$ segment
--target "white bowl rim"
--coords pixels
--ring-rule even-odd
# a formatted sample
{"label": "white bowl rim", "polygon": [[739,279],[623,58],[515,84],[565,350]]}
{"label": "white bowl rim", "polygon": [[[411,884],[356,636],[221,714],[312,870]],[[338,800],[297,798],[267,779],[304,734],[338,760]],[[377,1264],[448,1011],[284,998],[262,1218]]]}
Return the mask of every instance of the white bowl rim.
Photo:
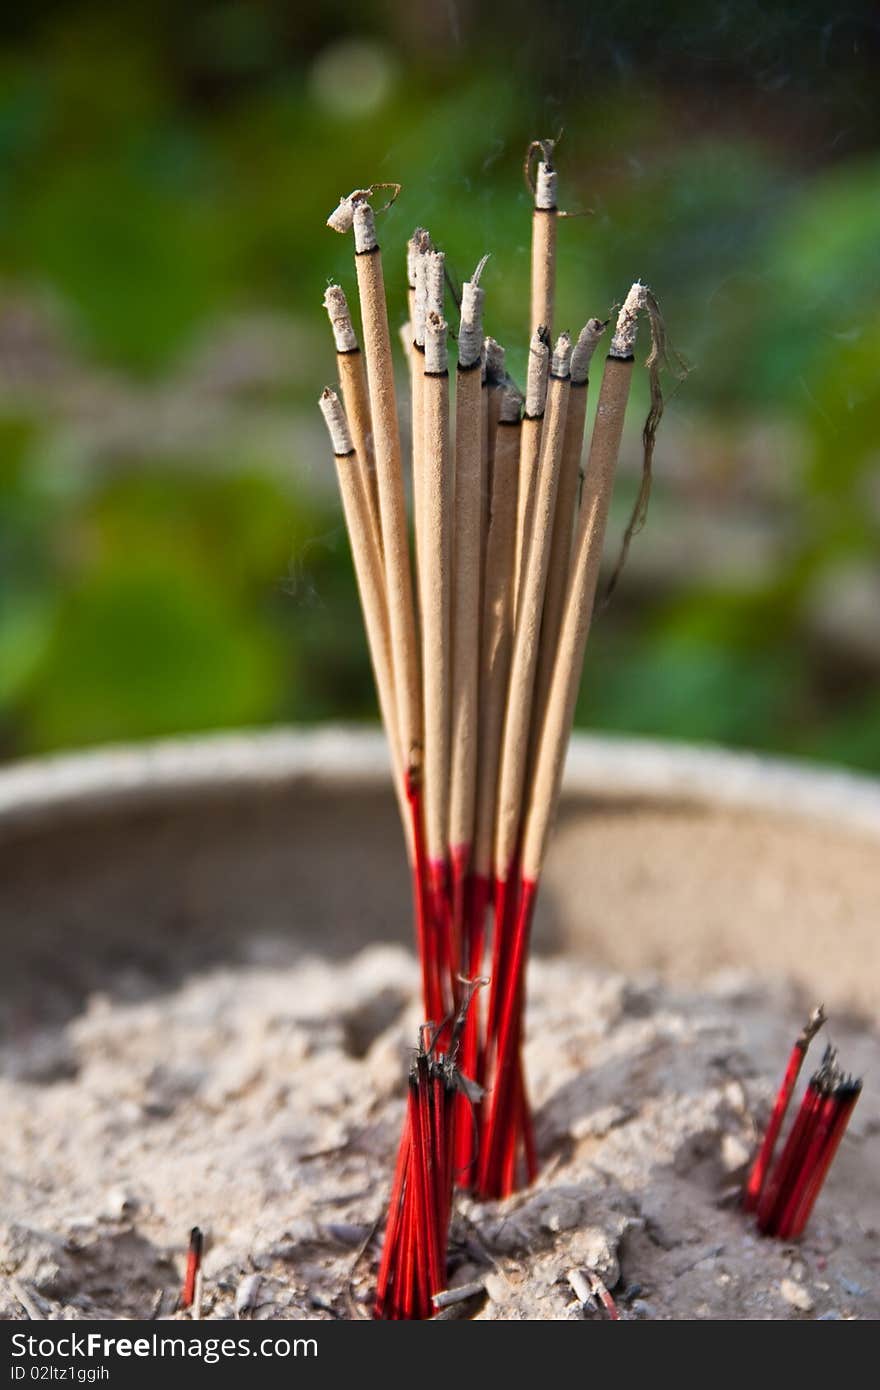
{"label": "white bowl rim", "polygon": [[[98,810],[131,810],[168,801],[175,796],[312,785],[330,791],[347,787],[378,789],[388,781],[388,758],[383,734],[378,729],[340,725],[325,725],[308,728],[282,727],[265,730],[226,732],[114,746],[14,762],[0,770],[0,831],[6,836],[23,827],[51,824]],[[565,773],[564,798],[626,798],[762,811],[880,837],[880,780],[860,773],[713,746],[577,733],[572,738]]]}

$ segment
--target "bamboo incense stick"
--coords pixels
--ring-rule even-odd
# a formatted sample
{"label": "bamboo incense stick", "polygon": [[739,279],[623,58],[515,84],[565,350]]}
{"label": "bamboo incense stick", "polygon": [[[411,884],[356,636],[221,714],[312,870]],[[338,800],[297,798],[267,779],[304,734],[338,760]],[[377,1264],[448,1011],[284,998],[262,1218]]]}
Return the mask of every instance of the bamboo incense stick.
{"label": "bamboo incense stick", "polygon": [[[408,263],[413,279],[411,302],[412,340],[410,356],[411,430],[411,468],[413,521],[417,591],[421,584],[423,541],[423,396],[425,331],[428,306],[427,257],[430,250],[430,239],[426,229],[418,229],[408,245]],[[421,595],[418,591],[418,601],[421,606]]]}
{"label": "bamboo incense stick", "polygon": [[[638,313],[645,303],[645,289],[639,283],[632,288],[621,311],[603,376],[593,433],[558,651],[542,726],[538,731],[535,767],[525,806],[518,870],[519,880],[515,922],[506,921],[508,904],[515,900],[508,884],[496,889],[496,933],[500,909],[499,979],[490,1002],[490,1030],[494,1039],[495,1071],[480,1160],[479,1186],[484,1195],[499,1195],[511,1190],[515,1177],[515,1156],[521,1134],[528,1173],[533,1166],[520,1053],[525,964],[539,876],[557,800],[592,612],[605,527],[630,386]],[[499,851],[506,852],[509,839],[496,838],[496,866]]]}
{"label": "bamboo incense stick", "polygon": [[[376,235],[372,206],[362,193],[343,201],[349,205],[355,240],[355,262],[361,308],[364,346],[370,401],[385,567],[386,589],[394,673],[395,702],[401,748],[407,772],[420,777],[422,754],[422,708],[412,583],[409,558],[397,409],[381,255]],[[339,209],[331,218],[338,220]]]}
{"label": "bamboo incense stick", "polygon": [[603,374],[586,471],[557,654],[542,726],[537,732],[537,756],[523,833],[521,867],[523,877],[536,882],[541,871],[549,829],[557,803],[566,749],[579,687],[583,658],[590,627],[607,518],[631,381],[638,312],[643,303],[643,285],[634,284],[620,313]]}
{"label": "bamboo incense stick", "polygon": [[464,916],[464,887],[470,860],[475,811],[478,746],[478,706],[480,661],[481,515],[483,489],[482,346],[482,321],[485,293],[478,285],[486,257],[462,288],[456,379],[452,645],[452,683],[449,842],[453,900],[453,926],[460,961]]}
{"label": "bamboo incense stick", "polygon": [[551,346],[548,330],[541,324],[530,340],[524,415],[521,434],[518,485],[517,514],[517,532],[515,553],[514,594],[515,612],[518,605],[524,565],[532,525],[550,366]]}
{"label": "bamboo incense stick", "polygon": [[488,881],[492,871],[492,852],[495,822],[497,780],[513,635],[512,579],[516,522],[516,499],[522,399],[512,382],[505,388],[500,407],[489,514],[484,587],[479,714],[479,747],[476,818],[473,855],[474,873]]}
{"label": "bamboo incense stick", "polygon": [[554,141],[534,141],[527,155],[527,167],[533,153],[540,152],[542,157],[537,164],[533,189],[534,201],[532,228],[530,337],[543,325],[552,337],[554,317],[558,210],[557,203],[558,176],[553,164]]}
{"label": "bamboo incense stick", "polygon": [[426,319],[423,395],[423,519],[426,540],[422,557],[423,570],[422,599],[424,735],[425,837],[434,892],[439,901],[446,892],[447,836],[449,802],[451,671],[450,617],[451,613],[452,498],[449,425],[448,327],[444,319],[431,307]]}
{"label": "bamboo incense stick", "polygon": [[528,735],[546,581],[549,565],[557,488],[563,454],[570,383],[571,342],[568,334],[562,333],[554,346],[534,508],[523,575],[522,593],[517,612],[501,758],[494,860],[496,881],[505,881],[510,871],[519,835],[528,747]]}
{"label": "bamboo incense stick", "polygon": [[516,903],[516,861],[524,801],[533,693],[559,472],[562,461],[570,381],[571,342],[568,334],[562,334],[554,346],[533,519],[517,614],[500,759],[494,851],[495,903],[491,980],[487,1027],[487,1046],[494,1049],[495,1070],[489,1117],[480,1159],[479,1182],[483,1195],[502,1195],[513,1183],[516,1147],[510,1113],[512,1089],[523,1085],[521,1076],[511,1076],[511,1066],[516,1064],[511,1042],[502,1043],[499,1031],[506,1009],[513,1009],[512,997],[520,993],[519,975],[510,973],[514,957],[512,941]]}
{"label": "bamboo incense stick", "polygon": [[412,858],[411,826],[405,787],[405,772],[396,711],[392,655],[381,551],[377,545],[362,467],[342,404],[334,392],[327,387],[318,402],[330,437],[354,567],[381,717],[389,744],[395,792],[401,813],[409,853]]}
{"label": "bamboo incense stick", "polygon": [[587,403],[589,368],[596,348],[606,327],[599,319],[591,318],[581,332],[571,354],[571,379],[562,461],[557,492],[553,531],[541,629],[541,641],[534,702],[533,727],[541,727],[557,648],[570,565],[575,515],[578,495]]}

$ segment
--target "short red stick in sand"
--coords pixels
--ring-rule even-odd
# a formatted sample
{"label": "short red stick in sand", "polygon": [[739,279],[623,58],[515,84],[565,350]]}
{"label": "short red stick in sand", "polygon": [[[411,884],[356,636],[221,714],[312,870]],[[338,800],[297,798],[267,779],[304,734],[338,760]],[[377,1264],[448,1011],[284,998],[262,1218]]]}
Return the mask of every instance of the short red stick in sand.
{"label": "short red stick in sand", "polygon": [[825,1021],[824,1009],[820,1003],[813,1011],[792,1049],[784,1077],[775,1101],[765,1136],[751,1171],[743,1195],[743,1205],[746,1210],[756,1210],[765,1184],[781,1128],[807,1051],[810,1043]]}
{"label": "short red stick in sand", "polygon": [[763,1234],[787,1240],[801,1236],[842,1138],[861,1089],[861,1082],[840,1072],[834,1048],[827,1047],[819,1070],[812,1076],[778,1162],[771,1168],[775,1144],[809,1043],[824,1021],[821,1007],[815,1011],[793,1050],[762,1147],[745,1189],[743,1201],[747,1210],[755,1210],[758,1228]]}
{"label": "short red stick in sand", "polygon": [[180,1306],[185,1309],[190,1308],[195,1300],[198,1276],[200,1272],[203,1249],[203,1236],[201,1230],[197,1227],[192,1227],[190,1237],[185,1275],[180,1301]]}
{"label": "short red stick in sand", "polygon": [[447,1247],[456,1161],[456,1127],[460,1098],[474,1103],[480,1092],[459,1070],[456,1061],[471,999],[483,980],[466,983],[459,1012],[446,1030],[450,1038],[448,1050],[442,1053],[436,1046],[441,1029],[431,1022],[422,1026],[419,1045],[409,1077],[407,1109],[399,1149],[378,1276],[374,1317],[387,1320],[427,1319],[433,1316],[433,1297],[446,1286]]}

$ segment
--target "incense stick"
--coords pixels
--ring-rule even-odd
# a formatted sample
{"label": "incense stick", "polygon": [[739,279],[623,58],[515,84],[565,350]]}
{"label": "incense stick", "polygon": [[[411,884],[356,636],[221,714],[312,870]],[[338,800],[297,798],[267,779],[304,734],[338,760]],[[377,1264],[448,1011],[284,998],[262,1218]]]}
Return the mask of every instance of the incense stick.
{"label": "incense stick", "polygon": [[[493,989],[495,1007],[491,1023],[496,1061],[491,1103],[480,1160],[480,1190],[487,1195],[504,1194],[515,1179],[516,1149],[522,1141],[528,1170],[532,1165],[519,1047],[524,996],[523,975],[538,884],[549,829],[555,811],[589,629],[613,479],[629,392],[638,312],[644,302],[644,286],[635,285],[622,308],[603,376],[592,440],[559,645],[542,726],[537,733],[535,768],[525,808],[518,868],[518,897],[510,891],[513,863],[504,866],[507,877],[496,891],[496,932],[503,934],[498,953],[499,981]],[[510,845],[510,829],[496,838],[496,866]]]}
{"label": "incense stick", "polygon": [[528,743],[528,735],[542,612],[549,563],[557,488],[563,452],[570,385],[570,338],[563,333],[556,343],[553,354],[535,500],[523,576],[522,592],[517,611],[515,640],[510,673],[499,786],[495,850],[495,879],[504,880],[509,872],[519,832]]}
{"label": "incense stick", "polygon": [[510,1074],[516,1060],[508,1044],[502,1045],[499,1030],[510,995],[519,991],[518,974],[512,970],[516,859],[522,817],[534,683],[539,648],[540,628],[553,529],[555,502],[563,451],[570,381],[571,342],[567,334],[562,334],[554,346],[533,519],[517,614],[500,762],[494,850],[495,910],[492,971],[486,1043],[494,1049],[494,1074],[490,1114],[480,1162],[480,1187],[483,1194],[501,1193],[505,1151],[509,1168],[513,1160],[508,1109],[512,1087],[518,1084]]}
{"label": "incense stick", "polygon": [[484,292],[478,284],[486,257],[462,288],[456,379],[452,657],[451,760],[450,769],[449,840],[452,881],[453,930],[460,961],[464,929],[464,886],[470,862],[475,813],[478,747],[478,710],[480,651],[481,551],[482,544],[481,521],[483,486],[483,438],[481,360]]}
{"label": "incense stick", "polygon": [[426,541],[422,557],[422,654],[424,714],[424,791],[426,848],[437,912],[442,911],[446,888],[448,810],[449,806],[451,667],[450,622],[451,607],[452,499],[449,434],[449,384],[446,321],[431,307],[426,320],[423,395],[423,521]]}
{"label": "incense stick", "polygon": [[518,605],[524,565],[532,525],[550,366],[551,346],[548,330],[541,324],[530,340],[524,415],[521,436],[518,480],[517,521],[514,580],[514,596],[515,612]]}
{"label": "incense stick", "polygon": [[480,688],[477,806],[473,861],[475,874],[487,880],[492,872],[492,853],[495,822],[497,780],[513,634],[513,606],[512,579],[515,539],[517,478],[521,422],[520,415],[522,399],[512,383],[505,388],[500,407],[489,514],[484,589]]}
{"label": "incense stick", "polygon": [[362,316],[363,336],[370,401],[385,567],[386,587],[395,687],[395,700],[400,741],[406,767],[420,774],[422,754],[422,710],[412,584],[409,560],[397,410],[381,255],[376,236],[372,206],[363,195],[350,195],[351,215],[355,241],[355,262]]}
{"label": "incense stick", "polygon": [[534,204],[532,225],[530,336],[534,334],[542,324],[552,337],[554,319],[557,230],[558,217],[557,196],[558,176],[553,164],[554,141],[544,140],[533,142],[527,155],[527,171],[532,154],[540,152],[542,157],[537,164],[533,186]]}
{"label": "incense stick", "polygon": [[584,483],[559,642],[542,727],[537,731],[538,743],[534,777],[524,824],[521,865],[523,877],[536,881],[540,875],[550,826],[557,802],[567,744],[578,691],[585,648],[590,628],[604,535],[632,374],[638,310],[642,302],[643,287],[638,283],[632,287],[620,314],[603,375]]}

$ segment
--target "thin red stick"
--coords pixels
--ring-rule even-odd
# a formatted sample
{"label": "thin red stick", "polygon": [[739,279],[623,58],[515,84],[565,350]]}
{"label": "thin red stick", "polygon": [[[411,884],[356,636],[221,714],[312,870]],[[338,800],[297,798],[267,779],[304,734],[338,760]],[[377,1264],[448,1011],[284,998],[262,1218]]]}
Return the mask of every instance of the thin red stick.
{"label": "thin red stick", "polygon": [[823,1186],[861,1091],[861,1081],[850,1081],[835,1093],[836,1111],[824,1150],[814,1170],[800,1206],[792,1221],[791,1238],[797,1238],[802,1234]]}
{"label": "thin red stick", "polygon": [[810,1142],[813,1126],[823,1101],[823,1094],[815,1082],[811,1080],[778,1164],[767,1185],[758,1208],[757,1223],[763,1234],[778,1235],[778,1222],[803,1158]]}
{"label": "thin red stick", "polygon": [[203,1236],[199,1227],[193,1227],[190,1236],[185,1276],[180,1301],[180,1306],[185,1309],[190,1308],[195,1300],[197,1280],[200,1270],[203,1251]]}

